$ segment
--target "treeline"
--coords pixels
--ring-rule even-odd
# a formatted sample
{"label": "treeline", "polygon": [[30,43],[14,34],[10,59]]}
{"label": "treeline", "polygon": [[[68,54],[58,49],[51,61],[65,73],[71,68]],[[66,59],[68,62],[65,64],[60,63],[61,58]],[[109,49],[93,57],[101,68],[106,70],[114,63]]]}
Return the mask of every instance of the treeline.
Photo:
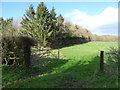
{"label": "treeline", "polygon": [[56,16],[56,13],[54,8],[51,9],[53,10],[48,10],[44,3],[42,1],[38,6],[36,10],[35,11],[33,5],[30,5],[28,10],[26,12],[21,22],[21,26],[18,30],[13,23],[13,19],[12,18],[5,20],[2,17],[0,20],[2,26],[1,30],[2,34],[2,36],[26,36],[32,38],[34,38],[37,42],[37,46],[40,47],[46,47],[57,48],[66,46],[71,45],[78,43],[80,43],[87,42],[88,40],[86,37],[82,36],[83,37],[78,37],[74,35],[69,25],[70,24],[64,23],[64,19],[62,15],[60,15]]}
{"label": "treeline", "polygon": [[66,22],[64,23],[66,27],[66,25],[69,26],[69,30],[71,31],[71,34],[77,37],[82,37],[87,38],[88,41],[118,41],[118,36],[112,35],[99,35],[93,34],[87,29],[83,28],[78,25],[74,25],[74,24],[70,22]]}
{"label": "treeline", "polygon": [[1,31],[3,36],[25,36],[33,38],[38,42],[37,45],[37,46],[42,47],[48,47],[55,48],[67,46],[75,44],[86,43],[84,42],[95,41],[118,41],[118,37],[117,36],[107,35],[103,35],[101,36],[93,34],[88,30],[79,26],[80,25],[74,25],[73,23],[69,22],[64,22],[64,19],[62,15],[56,15],[55,8],[52,8],[52,10],[48,10],[48,9],[42,1],[37,7],[36,11],[33,6],[34,5],[30,5],[28,10],[26,12],[23,18],[22,19],[20,27],[17,27],[17,26],[13,24],[13,20],[12,18],[5,20],[2,18],[0,18],[0,23],[2,26],[2,28],[0,30]]}
{"label": "treeline", "polygon": [[100,35],[102,36],[96,35],[92,35],[94,36],[93,40],[96,41],[114,41],[112,42],[118,41],[118,36],[112,35]]}

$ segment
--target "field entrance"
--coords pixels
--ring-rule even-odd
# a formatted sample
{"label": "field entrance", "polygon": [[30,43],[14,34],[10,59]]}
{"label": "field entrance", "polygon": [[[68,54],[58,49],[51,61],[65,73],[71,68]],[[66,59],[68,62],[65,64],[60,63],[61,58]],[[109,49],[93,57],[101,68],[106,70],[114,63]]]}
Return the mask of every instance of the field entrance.
{"label": "field entrance", "polygon": [[42,59],[49,59],[47,58],[52,59],[59,59],[59,50],[57,49],[46,48],[42,48],[32,47],[31,50],[31,61],[32,65],[36,63]]}

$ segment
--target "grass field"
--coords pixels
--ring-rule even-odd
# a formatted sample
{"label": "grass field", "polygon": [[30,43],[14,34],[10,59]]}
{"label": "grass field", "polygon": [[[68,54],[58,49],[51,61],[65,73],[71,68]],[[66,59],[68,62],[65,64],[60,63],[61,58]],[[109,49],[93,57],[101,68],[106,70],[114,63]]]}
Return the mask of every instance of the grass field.
{"label": "grass field", "polygon": [[[61,49],[60,50],[61,53],[59,61],[58,59],[49,59],[51,58],[45,59],[40,59],[39,62],[26,73],[26,70],[21,66],[15,68],[15,66],[4,66],[3,69],[3,87],[10,88],[10,87],[15,88],[117,88],[118,86],[118,78],[117,64],[113,62],[112,64],[108,62],[109,59],[107,53],[109,51],[109,47],[117,47],[119,43],[115,42],[88,42],[90,43],[81,44],[68,47],[65,47]],[[99,54],[101,50],[105,51],[105,68],[104,72],[100,72],[99,69]]]}

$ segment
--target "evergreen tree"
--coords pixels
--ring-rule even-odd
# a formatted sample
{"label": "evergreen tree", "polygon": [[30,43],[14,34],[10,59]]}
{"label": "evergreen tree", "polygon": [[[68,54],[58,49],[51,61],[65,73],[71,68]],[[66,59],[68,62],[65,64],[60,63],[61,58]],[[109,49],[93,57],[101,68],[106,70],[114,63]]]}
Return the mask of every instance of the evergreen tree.
{"label": "evergreen tree", "polygon": [[58,21],[59,25],[61,25],[62,27],[64,20],[64,19],[62,15],[60,14],[58,17]]}
{"label": "evergreen tree", "polygon": [[54,7],[53,7],[51,11],[50,12],[49,25],[51,33],[50,37],[48,39],[50,44],[53,44],[51,45],[55,44],[56,40],[56,37],[58,33],[57,26],[57,19]]}
{"label": "evergreen tree", "polygon": [[63,26],[64,19],[62,15],[60,14],[57,18],[57,29],[58,29],[60,33],[58,34],[62,34],[64,31],[64,24]]}
{"label": "evergreen tree", "polygon": [[23,18],[22,19],[22,23],[21,21],[22,28],[21,33],[22,35],[26,35],[30,37],[34,37],[35,36],[34,27],[33,28],[34,24],[33,23],[35,19],[35,13],[34,9],[32,5],[30,5],[29,10],[26,12],[26,16],[25,14]]}
{"label": "evergreen tree", "polygon": [[45,6],[43,2],[41,2],[38,6],[36,12],[36,22],[37,26],[36,24],[37,29],[38,33],[37,31],[38,35],[39,39],[38,38],[39,44],[39,46],[41,46],[45,47],[48,43],[47,39],[49,34],[50,34],[50,32],[49,21],[48,23],[50,15],[48,10],[46,6]]}
{"label": "evergreen tree", "polygon": [[57,28],[59,32],[57,36],[58,42],[58,46],[61,46],[62,44],[62,40],[64,36],[64,24],[63,26],[64,19],[62,15],[60,14],[57,18]]}
{"label": "evergreen tree", "polygon": [[21,32],[23,35],[27,35],[27,36],[36,38],[38,42],[38,46],[43,47],[48,46],[46,45],[50,45],[50,43],[57,42],[58,39],[55,37],[59,37],[59,33],[61,32],[63,21],[64,23],[64,20],[62,16],[63,15],[58,16],[58,19],[56,16],[55,10],[53,7],[52,10],[49,12],[47,8],[42,1],[38,6],[36,11],[35,13],[34,9],[32,5],[30,5],[29,9],[24,16],[24,17],[21,23],[22,24],[22,28]]}
{"label": "evergreen tree", "polygon": [[38,46],[46,46],[47,44],[47,40],[46,40],[49,34],[50,34],[49,31],[49,27],[48,23],[49,17],[49,12],[47,8],[44,4],[42,1],[38,6],[36,12],[36,14],[32,5],[30,5],[29,9],[26,13],[26,15],[24,15],[24,17],[21,23],[22,25],[22,34],[25,35],[36,38],[38,42]]}

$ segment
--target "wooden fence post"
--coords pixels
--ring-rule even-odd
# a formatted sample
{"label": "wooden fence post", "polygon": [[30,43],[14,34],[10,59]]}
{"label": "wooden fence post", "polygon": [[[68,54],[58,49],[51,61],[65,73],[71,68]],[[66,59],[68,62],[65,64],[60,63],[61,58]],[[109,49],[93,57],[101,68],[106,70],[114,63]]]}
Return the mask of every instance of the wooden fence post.
{"label": "wooden fence post", "polygon": [[27,45],[24,47],[24,55],[25,63],[28,69],[29,68],[30,68],[31,63],[30,59],[31,53],[31,46]]}
{"label": "wooden fence post", "polygon": [[58,59],[60,59],[59,54],[60,56],[59,47],[58,49]]}
{"label": "wooden fence post", "polygon": [[100,51],[100,71],[103,71],[104,69],[104,51]]}

